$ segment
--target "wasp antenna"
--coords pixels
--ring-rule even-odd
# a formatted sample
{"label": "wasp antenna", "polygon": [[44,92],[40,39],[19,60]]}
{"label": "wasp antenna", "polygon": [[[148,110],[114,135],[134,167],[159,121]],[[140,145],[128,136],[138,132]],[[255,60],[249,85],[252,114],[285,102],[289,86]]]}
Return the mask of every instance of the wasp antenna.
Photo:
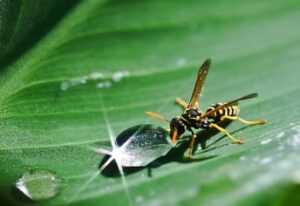
{"label": "wasp antenna", "polygon": [[178,131],[176,128],[173,132],[171,139],[172,143],[175,144],[176,142],[176,140],[178,135]]}
{"label": "wasp antenna", "polygon": [[169,120],[162,115],[151,112],[146,112],[147,115],[155,118],[169,122],[171,122]]}

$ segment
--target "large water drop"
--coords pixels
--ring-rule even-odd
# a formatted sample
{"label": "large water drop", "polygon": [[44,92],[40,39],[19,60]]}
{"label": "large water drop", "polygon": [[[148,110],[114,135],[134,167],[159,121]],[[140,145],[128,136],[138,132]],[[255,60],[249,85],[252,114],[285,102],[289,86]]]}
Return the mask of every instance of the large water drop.
{"label": "large water drop", "polygon": [[[119,135],[116,140],[118,146],[119,146],[118,150],[120,151],[119,159],[122,166],[129,167],[136,167],[145,166],[156,159],[160,157],[165,155],[173,146],[171,143],[168,133],[163,129],[159,127],[156,127],[152,125],[141,125],[143,126],[138,126],[128,129]],[[126,142],[123,143],[124,139],[127,139]],[[128,139],[128,135],[130,136]]]}
{"label": "large water drop", "polygon": [[[167,154],[174,146],[171,142],[168,132],[162,128],[147,124],[145,125],[139,125],[129,128],[124,131],[117,137],[115,141],[117,147],[111,151],[111,156],[119,161],[120,165],[124,167],[143,167],[147,165],[153,161]],[[107,155],[102,161],[101,165],[103,165],[109,157]],[[98,149],[100,153],[102,149]]]}
{"label": "large water drop", "polygon": [[54,173],[48,171],[42,170],[35,170],[33,171],[27,172],[22,175],[22,177],[18,179],[15,185],[18,190],[22,192],[22,194],[23,194],[32,200],[36,201],[43,200],[51,198],[55,196],[59,190],[59,186],[61,182]]}

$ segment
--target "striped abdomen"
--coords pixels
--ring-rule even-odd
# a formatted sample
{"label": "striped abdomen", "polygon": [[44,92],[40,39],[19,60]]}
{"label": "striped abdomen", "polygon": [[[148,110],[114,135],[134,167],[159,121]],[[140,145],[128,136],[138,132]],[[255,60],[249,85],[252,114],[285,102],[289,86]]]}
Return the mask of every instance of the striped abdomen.
{"label": "striped abdomen", "polygon": [[[219,122],[221,117],[225,115],[230,116],[237,116],[239,112],[239,108],[235,105],[231,106],[230,106],[219,110],[213,113],[213,114],[208,117],[209,119],[213,119],[215,122]],[[218,104],[214,104],[209,107],[208,108],[206,112],[208,112],[224,104],[220,103],[216,103]]]}

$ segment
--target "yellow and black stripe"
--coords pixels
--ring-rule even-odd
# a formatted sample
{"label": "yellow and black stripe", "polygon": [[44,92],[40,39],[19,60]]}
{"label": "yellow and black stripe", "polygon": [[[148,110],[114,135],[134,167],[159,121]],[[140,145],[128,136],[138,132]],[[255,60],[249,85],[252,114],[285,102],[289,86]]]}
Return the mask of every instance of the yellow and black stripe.
{"label": "yellow and black stripe", "polygon": [[[213,113],[212,114],[212,115],[207,118],[212,119],[213,119],[217,122],[220,121],[220,118],[225,115],[228,116],[237,116],[239,112],[239,108],[235,105],[227,107],[226,107],[217,111]],[[206,112],[208,112],[217,108],[218,107],[224,105],[221,103],[216,103],[218,104],[214,104],[209,107],[208,108]]]}

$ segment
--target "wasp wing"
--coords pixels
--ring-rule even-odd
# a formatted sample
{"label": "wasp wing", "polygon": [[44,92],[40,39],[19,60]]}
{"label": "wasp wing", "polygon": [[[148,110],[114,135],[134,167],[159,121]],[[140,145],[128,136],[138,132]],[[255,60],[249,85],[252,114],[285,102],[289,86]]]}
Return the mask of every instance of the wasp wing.
{"label": "wasp wing", "polygon": [[207,59],[202,65],[199,70],[198,73],[197,79],[195,84],[193,92],[189,103],[187,108],[197,108],[199,105],[199,98],[202,91],[203,85],[205,81],[208,72],[209,66],[210,68],[211,60],[209,59]]}
{"label": "wasp wing", "polygon": [[209,116],[215,112],[219,110],[230,106],[235,105],[240,101],[256,97],[259,95],[256,93],[252,93],[250,94],[249,94],[240,98],[236,99],[219,106],[216,108],[204,114],[200,117],[200,119],[204,119]]}

